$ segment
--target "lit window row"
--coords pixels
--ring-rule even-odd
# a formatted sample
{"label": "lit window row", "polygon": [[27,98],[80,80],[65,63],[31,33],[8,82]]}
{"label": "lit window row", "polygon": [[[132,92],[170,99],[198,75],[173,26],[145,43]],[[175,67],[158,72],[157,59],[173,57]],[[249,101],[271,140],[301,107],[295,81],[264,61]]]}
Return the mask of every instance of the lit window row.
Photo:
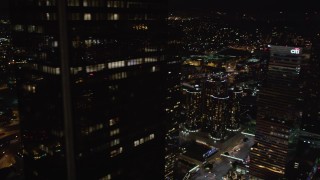
{"label": "lit window row", "polygon": [[150,141],[150,140],[154,139],[155,135],[154,134],[150,134],[149,136],[142,138],[138,139],[140,140],[136,140],[135,139],[134,144],[135,147],[145,143],[146,142]]}
{"label": "lit window row", "polygon": [[88,73],[100,71],[104,69],[105,69],[105,64],[98,64],[94,65],[86,66],[86,72]]}
{"label": "lit window row", "polygon": [[55,6],[56,4],[56,0],[39,0],[38,2],[38,6]]}
{"label": "lit window row", "polygon": [[36,93],[36,86],[34,85],[26,84],[28,85],[23,85],[23,89],[27,91],[28,92],[32,93]]}
{"label": "lit window row", "polygon": [[111,69],[125,67],[125,61],[116,61],[114,62],[109,62],[108,64],[108,68]]}
{"label": "lit window row", "polygon": [[97,124],[84,129],[82,132],[82,133],[87,135],[100,130],[103,129],[104,125],[101,123],[99,124]]}
{"label": "lit window row", "polygon": [[[153,20],[156,18],[152,18],[151,14],[130,14],[127,16],[117,13],[88,13],[90,12],[82,13],[75,12],[73,13],[69,13],[68,16],[68,20],[77,21],[83,20],[86,21],[95,21],[93,20],[100,21],[105,21],[103,20],[109,21],[128,20]],[[56,20],[56,14],[54,13],[45,13],[42,18],[44,20]],[[142,24],[138,25],[135,25],[131,27],[135,30],[147,30],[150,28],[146,25]]]}
{"label": "lit window row", "polygon": [[39,70],[46,73],[51,74],[55,74],[56,75],[60,74],[60,68],[54,67],[44,66],[40,66]]}
{"label": "lit window row", "polygon": [[[87,47],[92,47],[90,46],[95,45],[100,44],[100,40],[98,39],[86,39],[88,40],[84,40],[84,42]],[[74,47],[77,47],[76,43],[78,42],[73,42]]]}
{"label": "lit window row", "polygon": [[128,60],[128,64],[127,65],[129,66],[138,65],[143,63],[143,58],[137,58],[139,59],[134,59]]}
{"label": "lit window row", "polygon": [[110,152],[110,157],[114,157],[122,153],[123,152],[123,148],[121,147],[119,147],[119,148]]}
{"label": "lit window row", "polygon": [[114,8],[124,8],[125,6],[125,5],[124,1],[108,1],[107,3],[107,7]]}
{"label": "lit window row", "polygon": [[67,3],[68,1],[68,6],[79,6],[80,4],[79,0],[68,0]]}
{"label": "lit window row", "polygon": [[101,178],[98,180],[111,180],[111,174],[108,174],[108,175]]}
{"label": "lit window row", "polygon": [[43,14],[41,18],[43,19],[41,20],[54,21],[52,20],[57,20],[57,14],[55,13],[50,13],[52,12]]}
{"label": "lit window row", "polygon": [[13,29],[15,31],[24,31],[24,26],[19,24],[18,24],[14,26]]}
{"label": "lit window row", "polygon": [[148,57],[146,58],[145,59],[145,63],[149,63],[158,61],[158,58],[154,57]]}
{"label": "lit window row", "polygon": [[118,13],[108,13],[107,16],[107,20],[119,20],[120,18]]}
{"label": "lit window row", "polygon": [[110,136],[114,136],[120,133],[120,130],[118,129],[114,129],[116,130],[111,130],[110,132]]}
{"label": "lit window row", "polygon": [[83,0],[83,6],[85,7],[89,7],[87,6],[92,7],[97,7],[102,5],[101,2],[103,1],[99,0]]}
{"label": "lit window row", "polygon": [[81,67],[71,67],[70,70],[71,70],[71,74],[75,74],[74,75],[78,73],[84,69]]}
{"label": "lit window row", "polygon": [[145,48],[144,51],[147,52],[156,52],[157,50],[157,48]]}
{"label": "lit window row", "polygon": [[31,25],[27,26],[28,33],[29,32],[32,33],[30,32],[42,33],[43,31],[43,27],[42,26]]}
{"label": "lit window row", "polygon": [[120,139],[115,139],[111,141],[110,144],[111,147],[115,146],[119,144],[120,144]]}
{"label": "lit window row", "polygon": [[[68,15],[68,19],[71,20],[77,21],[82,20],[86,21],[97,20],[110,20],[114,21],[116,20],[120,20],[120,15],[117,13],[106,13],[108,14],[100,13],[85,13],[84,12],[83,17],[81,13],[72,13]],[[48,20],[52,20],[50,19],[45,19]],[[83,19],[81,18],[82,16],[83,18]]]}
{"label": "lit window row", "polygon": [[[158,60],[158,58],[154,57],[145,57],[147,58],[142,59],[144,58],[133,59],[125,61],[124,60],[120,61],[110,62],[106,64],[103,63],[94,65],[86,66],[85,69],[87,73],[102,71],[103,70],[107,67],[110,69],[122,68],[122,67],[138,65],[145,63],[150,63],[159,61]],[[45,73],[57,75],[61,74],[60,73],[60,68],[58,67],[43,66],[35,64],[31,64],[30,67],[33,69],[41,71]],[[114,80],[127,78],[127,76],[126,72],[122,72],[115,74],[111,75],[111,80]],[[83,67],[71,67],[70,70],[71,74],[76,74],[83,70]],[[39,53],[39,58],[44,60],[48,57],[46,53],[41,53],[40,55]],[[53,48],[58,46],[58,42],[53,40],[52,44]]]}
{"label": "lit window row", "polygon": [[121,73],[117,73],[110,75],[110,80],[119,80],[127,78],[127,72],[119,72]]}
{"label": "lit window row", "polygon": [[[93,7],[100,7],[105,6],[109,8],[148,8],[149,3],[139,2],[133,2],[135,1],[125,3],[125,1],[109,1],[105,2],[105,0],[83,0],[81,5],[80,1],[81,2],[80,0],[68,0],[68,6],[74,6]],[[50,6],[55,5],[55,0],[39,0],[38,4],[40,5],[38,6]]]}

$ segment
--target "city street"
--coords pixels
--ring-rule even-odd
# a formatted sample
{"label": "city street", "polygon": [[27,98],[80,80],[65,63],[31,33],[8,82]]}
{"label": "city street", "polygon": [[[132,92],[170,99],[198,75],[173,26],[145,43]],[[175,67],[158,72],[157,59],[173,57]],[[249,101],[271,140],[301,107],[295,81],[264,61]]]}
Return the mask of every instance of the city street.
{"label": "city street", "polygon": [[20,143],[19,122],[19,114],[17,110],[17,101],[15,97],[9,90],[6,86],[1,86],[0,91],[0,99],[3,107],[5,107],[12,108],[14,116],[14,118],[9,121],[10,122],[6,124],[1,127],[0,128],[0,169],[3,168],[9,167],[15,164],[16,162],[16,155],[19,148],[20,150]]}
{"label": "city street", "polygon": [[[250,151],[251,146],[254,144],[254,138],[250,136],[246,136],[238,132],[238,133],[223,143],[217,143],[211,145],[214,145],[212,146],[219,147],[219,152],[214,155],[207,160],[209,163],[213,163],[213,166],[211,170],[205,170],[203,166],[200,169],[195,175],[190,178],[196,180],[215,179],[222,179],[223,176],[232,168],[232,164],[235,160],[230,158],[221,156],[222,153],[228,152],[230,156],[234,156],[233,157],[242,159],[246,158]],[[249,141],[243,142],[243,138],[247,137]]]}

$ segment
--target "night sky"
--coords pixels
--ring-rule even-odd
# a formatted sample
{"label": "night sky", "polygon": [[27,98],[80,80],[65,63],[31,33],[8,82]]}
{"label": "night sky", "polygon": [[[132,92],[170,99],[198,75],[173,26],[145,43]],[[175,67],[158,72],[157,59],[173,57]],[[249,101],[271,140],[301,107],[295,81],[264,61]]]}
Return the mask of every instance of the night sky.
{"label": "night sky", "polygon": [[0,0],[0,16],[7,15],[9,12],[9,1],[7,0]]}
{"label": "night sky", "polygon": [[264,13],[270,11],[274,11],[285,10],[294,12],[297,11],[320,10],[319,6],[316,5],[316,1],[308,0],[301,1],[283,0],[169,0],[169,9],[174,10],[191,10],[206,11],[214,10],[237,11],[242,11],[259,12]]}

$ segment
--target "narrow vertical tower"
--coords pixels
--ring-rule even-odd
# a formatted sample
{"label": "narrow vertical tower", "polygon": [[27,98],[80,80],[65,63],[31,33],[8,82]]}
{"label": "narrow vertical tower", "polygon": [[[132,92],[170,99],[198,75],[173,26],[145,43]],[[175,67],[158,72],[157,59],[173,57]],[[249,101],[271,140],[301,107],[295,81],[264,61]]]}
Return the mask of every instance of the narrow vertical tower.
{"label": "narrow vertical tower", "polygon": [[201,127],[201,116],[202,118],[201,109],[201,89],[196,87],[192,88],[189,88],[185,90],[186,94],[186,106],[187,114],[186,129],[190,131],[191,132],[197,132]]}
{"label": "narrow vertical tower", "polygon": [[240,130],[240,118],[239,120],[240,112],[240,100],[242,96],[243,91],[241,89],[237,88],[231,88],[229,92],[230,96],[230,99],[229,104],[230,108],[228,110],[229,113],[228,114],[229,116],[228,121],[226,125],[226,130],[228,131],[235,132]]}

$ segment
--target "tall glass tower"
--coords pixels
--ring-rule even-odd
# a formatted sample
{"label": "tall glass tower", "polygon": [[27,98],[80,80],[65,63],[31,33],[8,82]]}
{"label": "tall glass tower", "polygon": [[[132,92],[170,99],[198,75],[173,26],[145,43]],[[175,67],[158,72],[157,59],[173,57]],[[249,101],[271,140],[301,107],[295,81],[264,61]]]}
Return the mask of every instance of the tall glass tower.
{"label": "tall glass tower", "polygon": [[166,43],[166,1],[160,0],[139,0],[135,1],[119,0],[115,1],[107,0],[14,0],[10,2],[14,10],[12,15],[13,27],[13,44],[16,48],[15,58],[22,58],[27,61],[26,66],[18,71],[18,89],[20,107],[22,140],[24,149],[25,171],[27,179],[86,179],[152,179],[164,177],[164,115],[163,111],[166,76],[166,62],[164,58],[164,50]]}
{"label": "tall glass tower", "polygon": [[258,109],[255,138],[256,142],[251,151],[250,172],[252,176],[264,179],[277,179],[285,176],[286,166],[288,162],[294,153],[298,136],[299,126],[299,120],[302,113],[298,110],[297,105],[299,94],[299,82],[301,65],[308,56],[303,52],[302,48],[282,46],[271,46],[271,51],[268,70],[268,77],[265,84],[258,95]]}

